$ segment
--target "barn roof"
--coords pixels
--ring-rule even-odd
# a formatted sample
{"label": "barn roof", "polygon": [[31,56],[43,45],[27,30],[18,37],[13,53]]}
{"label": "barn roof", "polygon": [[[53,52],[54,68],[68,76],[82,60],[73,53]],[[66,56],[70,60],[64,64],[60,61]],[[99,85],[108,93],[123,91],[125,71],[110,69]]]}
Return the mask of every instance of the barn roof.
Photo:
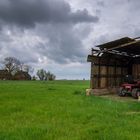
{"label": "barn roof", "polygon": [[[120,39],[119,39],[109,42],[96,46],[97,48],[98,46],[98,50],[92,49],[92,55],[96,56],[100,56],[100,54],[102,54],[101,56],[110,54],[110,53],[112,54],[125,56],[132,57],[140,57],[140,37],[136,38],[133,38],[125,37]],[[88,57],[88,61],[92,61],[90,60],[92,59],[90,55]]]}
{"label": "barn roof", "polygon": [[109,42],[95,46],[98,47],[102,50],[105,49],[111,49],[118,46],[128,43],[135,41],[136,40],[128,37],[124,37],[124,38],[119,39]]}
{"label": "barn roof", "polygon": [[126,37],[116,40],[103,44],[96,46],[97,47],[102,51],[108,51],[119,52],[124,54],[125,53],[130,56],[133,56],[140,55],[140,37],[136,38],[133,38]]}
{"label": "barn roof", "polygon": [[125,52],[129,55],[133,56],[138,55],[140,55],[140,40],[134,40],[136,41],[132,41],[128,43],[127,43],[114,47],[113,47],[109,50],[113,50],[121,52]]}

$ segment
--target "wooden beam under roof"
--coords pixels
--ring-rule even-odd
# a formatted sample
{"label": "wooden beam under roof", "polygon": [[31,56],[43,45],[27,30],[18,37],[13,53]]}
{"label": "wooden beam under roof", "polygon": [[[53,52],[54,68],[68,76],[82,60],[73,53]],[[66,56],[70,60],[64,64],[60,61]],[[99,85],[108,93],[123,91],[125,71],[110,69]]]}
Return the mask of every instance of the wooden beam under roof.
{"label": "wooden beam under roof", "polygon": [[120,45],[119,46],[108,49],[107,51],[115,50],[120,52],[124,52],[131,56],[140,55],[140,40],[135,40],[135,41]]}

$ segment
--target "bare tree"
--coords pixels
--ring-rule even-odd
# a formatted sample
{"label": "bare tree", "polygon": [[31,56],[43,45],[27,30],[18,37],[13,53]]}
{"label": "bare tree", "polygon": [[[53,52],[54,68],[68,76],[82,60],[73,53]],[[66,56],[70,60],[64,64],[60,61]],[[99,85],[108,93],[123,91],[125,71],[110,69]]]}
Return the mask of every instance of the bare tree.
{"label": "bare tree", "polygon": [[53,74],[51,74],[50,79],[50,81],[52,81],[56,79],[56,76]]}
{"label": "bare tree", "polygon": [[43,69],[41,69],[37,71],[37,76],[38,76],[40,80],[45,80],[46,71]]}
{"label": "bare tree", "polygon": [[28,73],[33,73],[34,69],[29,65],[25,64],[23,64],[22,69],[22,71],[24,71]]}
{"label": "bare tree", "polygon": [[4,68],[11,74],[12,74],[18,71],[20,67],[21,62],[16,58],[14,57],[6,57],[4,60],[3,65],[4,63]]}
{"label": "bare tree", "polygon": [[50,72],[48,71],[47,73],[46,70],[42,69],[41,69],[37,71],[37,76],[38,76],[40,80],[44,80],[49,81],[55,80],[56,76]]}
{"label": "bare tree", "polygon": [[24,65],[24,62],[20,62],[19,69],[21,71],[23,71],[24,67],[25,63]]}
{"label": "bare tree", "polygon": [[51,81],[55,80],[56,76],[49,71],[45,73],[45,80],[50,81]]}

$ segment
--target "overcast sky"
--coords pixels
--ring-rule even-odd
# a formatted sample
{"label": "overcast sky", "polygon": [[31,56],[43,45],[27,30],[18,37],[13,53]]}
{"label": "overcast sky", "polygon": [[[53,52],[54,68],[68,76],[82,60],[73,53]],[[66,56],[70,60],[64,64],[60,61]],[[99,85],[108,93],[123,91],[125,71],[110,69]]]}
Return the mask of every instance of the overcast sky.
{"label": "overcast sky", "polygon": [[36,69],[43,68],[52,72],[57,76],[57,79],[82,79],[84,78],[89,79],[90,75],[90,64],[86,62],[87,56],[90,52],[91,48],[102,43],[116,39],[126,36],[132,37],[136,37],[140,36],[140,17],[139,19],[140,11],[140,0],[0,0],[0,60],[2,60],[6,57],[13,56],[30,65]]}

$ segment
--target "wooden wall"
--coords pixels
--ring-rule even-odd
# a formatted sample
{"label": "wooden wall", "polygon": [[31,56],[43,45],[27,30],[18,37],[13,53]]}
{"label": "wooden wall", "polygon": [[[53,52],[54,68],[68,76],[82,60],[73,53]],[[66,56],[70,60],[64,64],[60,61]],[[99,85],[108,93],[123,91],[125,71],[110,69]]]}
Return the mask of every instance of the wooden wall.
{"label": "wooden wall", "polygon": [[117,87],[121,85],[124,81],[125,76],[129,74],[132,74],[135,80],[136,79],[140,79],[140,57],[135,58],[124,56],[117,55],[111,54],[106,54],[106,53],[100,57],[98,56],[89,56],[91,57],[89,61],[91,62],[91,88],[104,88]]}
{"label": "wooden wall", "polygon": [[125,74],[126,76],[128,72],[126,67],[122,67],[116,66],[118,67],[109,66],[105,66],[93,65],[91,73],[92,74],[91,78],[92,82],[92,88],[100,88],[115,87],[120,85],[123,81]]}
{"label": "wooden wall", "polygon": [[134,79],[140,79],[140,64],[133,64],[133,70],[132,71]]}

